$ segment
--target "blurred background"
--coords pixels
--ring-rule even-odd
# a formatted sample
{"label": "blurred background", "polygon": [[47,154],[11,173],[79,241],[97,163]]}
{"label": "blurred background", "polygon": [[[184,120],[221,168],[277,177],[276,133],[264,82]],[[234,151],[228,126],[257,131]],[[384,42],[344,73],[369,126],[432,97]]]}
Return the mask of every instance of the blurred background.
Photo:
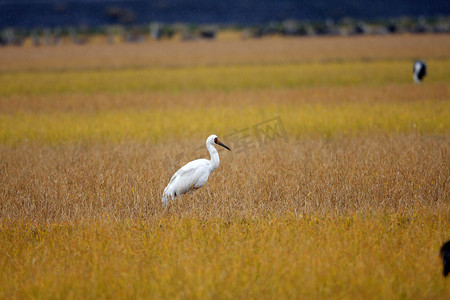
{"label": "blurred background", "polygon": [[0,0],[0,44],[23,45],[28,39],[32,45],[67,43],[86,44],[94,35],[105,37],[107,42],[141,42],[151,39],[215,39],[220,30],[230,30],[236,32],[241,38],[260,37],[267,35],[284,35],[295,36],[385,34],[410,32],[415,33],[441,33],[450,31],[450,6],[446,0],[426,1],[415,0],[383,1],[367,1],[347,0],[341,1],[323,0],[319,1],[311,0],[300,1],[288,0],[281,1],[233,0],[228,1],[190,0],[129,1],[115,0],[61,0],[57,1],[45,0],[34,1],[28,0]]}

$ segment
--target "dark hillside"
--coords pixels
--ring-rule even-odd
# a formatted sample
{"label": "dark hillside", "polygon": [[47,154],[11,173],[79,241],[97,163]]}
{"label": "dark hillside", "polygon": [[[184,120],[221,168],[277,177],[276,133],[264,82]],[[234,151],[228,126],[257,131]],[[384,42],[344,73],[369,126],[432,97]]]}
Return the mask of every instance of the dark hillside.
{"label": "dark hillside", "polygon": [[440,0],[434,1],[404,0],[391,1],[329,0],[312,0],[296,1],[292,0],[272,1],[244,0],[201,0],[127,1],[96,0],[62,1],[0,0],[0,27],[5,27],[68,26],[78,26],[82,25],[93,26],[118,23],[125,24],[143,24],[156,21],[167,23],[179,22],[186,23],[255,24],[291,19],[317,21],[328,19],[338,20],[345,17],[368,20],[373,19],[385,19],[402,16],[416,17],[420,16],[429,17],[450,14],[450,7],[449,2]]}

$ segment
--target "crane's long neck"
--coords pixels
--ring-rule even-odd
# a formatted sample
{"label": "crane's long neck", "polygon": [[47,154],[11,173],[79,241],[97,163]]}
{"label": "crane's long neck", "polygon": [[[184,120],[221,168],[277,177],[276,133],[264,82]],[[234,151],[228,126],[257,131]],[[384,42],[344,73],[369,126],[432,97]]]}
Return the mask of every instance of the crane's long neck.
{"label": "crane's long neck", "polygon": [[220,161],[218,153],[214,146],[212,144],[208,144],[206,145],[211,157],[210,164],[210,170],[211,172],[215,170],[219,165]]}

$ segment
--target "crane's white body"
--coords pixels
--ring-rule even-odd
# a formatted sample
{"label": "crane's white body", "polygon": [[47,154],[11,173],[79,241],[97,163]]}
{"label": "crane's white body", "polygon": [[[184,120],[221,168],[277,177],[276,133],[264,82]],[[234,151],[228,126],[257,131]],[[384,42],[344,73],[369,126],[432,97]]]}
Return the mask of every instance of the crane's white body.
{"label": "crane's white body", "polygon": [[210,175],[219,165],[220,161],[218,153],[214,146],[216,144],[224,146],[229,149],[219,141],[215,135],[210,135],[206,141],[206,146],[211,158],[210,160],[204,159],[198,159],[188,163],[181,168],[173,175],[163,193],[162,204],[165,205],[171,200],[184,194],[202,187],[207,181]]}

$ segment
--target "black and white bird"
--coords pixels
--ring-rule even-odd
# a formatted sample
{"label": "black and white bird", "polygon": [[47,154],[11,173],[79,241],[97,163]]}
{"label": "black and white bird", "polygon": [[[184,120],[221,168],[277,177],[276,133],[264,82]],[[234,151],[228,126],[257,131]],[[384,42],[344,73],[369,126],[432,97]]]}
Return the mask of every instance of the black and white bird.
{"label": "black and white bird", "polygon": [[443,263],[443,276],[446,277],[450,272],[450,241],[446,241],[442,246],[440,250],[440,255],[442,259]]}
{"label": "black and white bird", "polygon": [[426,64],[422,61],[416,60],[413,67],[413,76],[414,80],[416,83],[420,83],[425,76],[426,74]]}

